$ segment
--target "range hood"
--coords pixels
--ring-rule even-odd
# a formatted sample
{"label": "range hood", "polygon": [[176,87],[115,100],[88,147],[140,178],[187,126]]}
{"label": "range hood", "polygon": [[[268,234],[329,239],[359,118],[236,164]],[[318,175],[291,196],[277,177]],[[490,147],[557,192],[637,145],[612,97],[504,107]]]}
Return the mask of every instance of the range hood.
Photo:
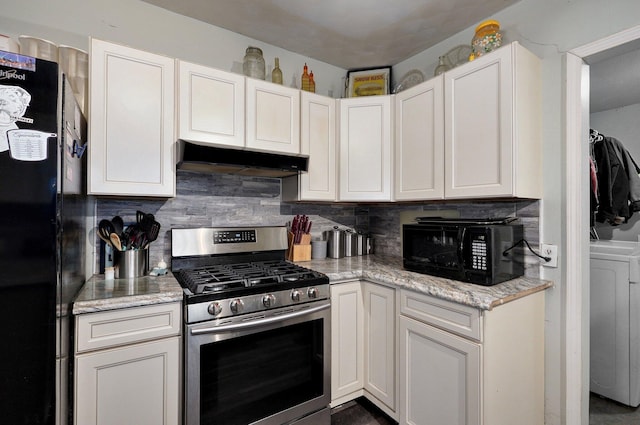
{"label": "range hood", "polygon": [[211,172],[266,177],[286,177],[295,175],[308,170],[308,156],[271,153],[238,148],[233,148],[201,143],[185,140],[179,140],[178,152],[179,158],[177,168],[186,170],[202,172]]}

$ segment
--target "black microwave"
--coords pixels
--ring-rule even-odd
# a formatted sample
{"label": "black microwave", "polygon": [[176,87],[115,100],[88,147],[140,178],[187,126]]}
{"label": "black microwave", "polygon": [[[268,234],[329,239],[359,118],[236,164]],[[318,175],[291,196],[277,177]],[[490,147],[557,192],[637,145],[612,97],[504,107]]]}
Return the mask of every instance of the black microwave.
{"label": "black microwave", "polygon": [[403,267],[407,270],[481,285],[490,286],[524,275],[524,252],[519,246],[523,239],[523,225],[513,223],[514,218],[470,219],[459,219],[424,217],[418,217],[415,224],[402,224],[402,235]]}

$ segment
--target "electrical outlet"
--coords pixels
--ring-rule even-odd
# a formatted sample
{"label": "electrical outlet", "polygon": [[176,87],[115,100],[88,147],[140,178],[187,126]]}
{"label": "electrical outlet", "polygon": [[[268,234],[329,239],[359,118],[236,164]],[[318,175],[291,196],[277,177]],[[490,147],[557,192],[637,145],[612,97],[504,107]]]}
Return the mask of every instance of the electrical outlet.
{"label": "electrical outlet", "polygon": [[548,267],[557,267],[558,248],[557,245],[541,244],[541,255],[545,257],[550,257],[550,261],[543,261],[542,265]]}

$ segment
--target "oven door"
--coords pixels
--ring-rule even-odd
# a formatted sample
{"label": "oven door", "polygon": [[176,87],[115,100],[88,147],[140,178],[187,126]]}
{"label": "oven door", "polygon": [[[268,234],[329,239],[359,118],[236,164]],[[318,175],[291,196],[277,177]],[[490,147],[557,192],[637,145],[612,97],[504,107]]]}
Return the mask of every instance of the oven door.
{"label": "oven door", "polygon": [[317,302],[236,317],[186,326],[185,425],[245,425],[249,424],[278,425],[290,422],[328,407],[330,400],[330,300]]}

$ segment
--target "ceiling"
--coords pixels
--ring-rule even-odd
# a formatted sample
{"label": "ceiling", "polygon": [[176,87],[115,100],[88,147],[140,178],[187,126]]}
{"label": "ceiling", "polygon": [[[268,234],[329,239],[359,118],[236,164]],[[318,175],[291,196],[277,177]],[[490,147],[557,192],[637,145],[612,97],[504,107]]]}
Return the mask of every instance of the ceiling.
{"label": "ceiling", "polygon": [[[472,26],[521,0],[249,0],[142,0],[149,3],[181,15],[187,16],[344,69],[355,69],[394,65]],[[640,103],[640,86],[636,70],[640,69],[640,43],[630,43],[585,59],[591,66],[591,111],[595,112]]]}
{"label": "ceiling", "polygon": [[346,69],[355,69],[394,65],[483,20],[520,0],[266,0],[143,0],[149,3],[179,14],[186,16],[262,41],[266,43]]}
{"label": "ceiling", "polygon": [[640,40],[636,40],[591,56],[584,59],[590,66],[590,113],[599,112],[640,103],[640,65]]}

